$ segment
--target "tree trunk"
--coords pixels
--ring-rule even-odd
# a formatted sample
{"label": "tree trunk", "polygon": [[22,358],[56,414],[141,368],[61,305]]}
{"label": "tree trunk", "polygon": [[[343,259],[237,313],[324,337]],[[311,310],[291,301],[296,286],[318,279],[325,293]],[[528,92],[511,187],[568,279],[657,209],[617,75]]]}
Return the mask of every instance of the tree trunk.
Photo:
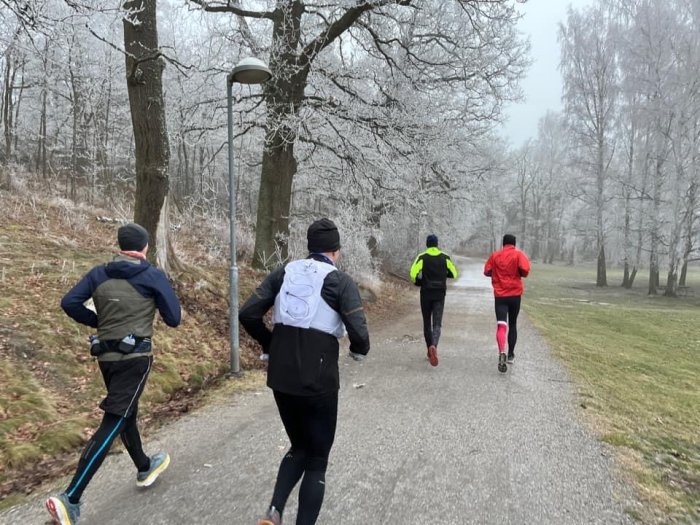
{"label": "tree trunk", "polygon": [[526,190],[523,181],[523,186],[521,189],[521,197],[520,201],[521,207],[521,233],[520,237],[519,242],[520,249],[524,251],[529,244],[526,243],[528,223],[527,225],[527,190]]}
{"label": "tree trunk", "polygon": [[70,49],[68,65],[71,88],[72,101],[72,131],[71,154],[71,171],[69,175],[70,186],[69,197],[72,201],[77,201],[77,179],[82,179],[83,173],[83,166],[82,157],[84,153],[82,146],[82,135],[83,131],[82,120],[83,109],[82,92],[79,79],[73,66],[80,61],[74,58],[75,48],[75,39]]}
{"label": "tree trunk", "polygon": [[632,289],[633,285],[637,272],[637,266],[630,266],[626,261],[625,265],[624,276],[622,286],[627,289]]}
{"label": "tree trunk", "polygon": [[170,234],[169,205],[170,199],[167,195],[164,200],[160,215],[160,220],[157,231],[155,244],[156,262],[159,267],[168,274],[177,273],[184,271],[185,267],[178,258],[172,244]]}
{"label": "tree trunk", "polygon": [[666,290],[665,288],[664,296],[669,297],[677,297],[678,279],[678,275],[674,268],[674,270],[669,270],[667,277]]}
{"label": "tree trunk", "polygon": [[[376,231],[381,231],[381,220],[385,210],[385,205],[380,201],[377,205],[376,200],[371,208],[371,212],[369,216],[369,224],[372,229]],[[380,256],[379,243],[378,239],[372,233],[367,242],[367,246],[369,250],[371,258],[376,261]],[[379,200],[380,196],[375,196],[375,199]]]}
{"label": "tree trunk", "polygon": [[599,288],[607,286],[606,260],[605,254],[604,205],[604,184],[605,180],[604,173],[605,168],[604,163],[605,139],[602,131],[602,124],[599,124],[597,160],[597,183],[596,206],[596,234],[598,258],[597,259],[597,271],[596,284]]}
{"label": "tree trunk", "polygon": [[99,139],[97,151],[97,164],[99,167],[99,183],[103,189],[103,194],[109,197],[112,193],[112,178],[109,167],[109,154],[112,99],[113,83],[113,63],[112,63],[111,55],[107,57],[108,63],[108,75],[105,104],[101,120],[102,121],[101,128],[99,132]]}
{"label": "tree trunk", "polygon": [[660,236],[660,190],[661,184],[660,173],[656,172],[658,180],[655,183],[655,193],[653,199],[653,212],[651,238],[650,258],[649,267],[649,295],[656,295],[659,284],[659,245],[661,241]]}
{"label": "tree trunk", "polygon": [[649,284],[648,295],[656,295],[659,284],[659,257],[658,253],[660,240],[660,215],[662,184],[663,184],[663,166],[665,158],[662,152],[663,148],[663,138],[658,130],[657,135],[655,152],[656,154],[653,187],[653,196],[651,238],[650,256],[649,271]]}
{"label": "tree trunk", "polygon": [[691,167],[693,178],[686,193],[685,225],[683,254],[681,265],[682,269],[679,281],[679,286],[686,286],[686,281],[688,262],[693,249],[694,226],[697,216],[697,192],[698,188],[697,175],[699,167],[698,162],[700,159],[700,153],[694,153]]}
{"label": "tree trunk", "polygon": [[169,167],[169,148],[162,83],[162,73],[165,65],[159,54],[156,12],[157,0],[126,0],[122,8],[130,14],[123,21],[126,56],[126,66],[127,84],[135,145],[136,184],[134,221],[147,229],[151,239],[151,248],[149,252],[149,260],[156,262],[158,255],[158,243],[153,241],[158,239],[158,228],[169,187],[168,171]]}
{"label": "tree trunk", "polygon": [[47,133],[47,97],[48,87],[44,81],[41,96],[41,107],[39,131],[39,140],[37,156],[36,169],[37,173],[40,172],[44,181],[47,179],[47,149],[46,145]]}
{"label": "tree trunk", "polygon": [[5,162],[9,164],[11,159],[13,139],[12,141],[13,121],[13,87],[15,74],[14,63],[11,50],[8,50],[5,60],[5,68],[4,83],[5,89],[3,99],[2,115],[4,130],[4,135],[5,143],[4,154]]}
{"label": "tree trunk", "polygon": [[606,265],[605,247],[601,243],[600,248],[598,255],[597,264],[597,280],[596,285],[599,287],[603,287],[607,286]]}
{"label": "tree trunk", "polygon": [[658,277],[658,267],[656,251],[652,248],[652,252],[650,255],[649,284],[648,282],[648,295],[657,295]]}
{"label": "tree trunk", "polygon": [[17,132],[17,125],[19,121],[20,111],[22,103],[23,95],[25,88],[25,78],[26,60],[23,60],[21,65],[19,87],[18,93],[16,98],[15,107],[15,112],[13,120],[13,127],[12,134],[14,142],[13,146],[13,150],[17,152],[19,136]]}
{"label": "tree trunk", "polygon": [[688,265],[688,260],[684,261],[681,268],[681,272],[679,280],[679,286],[686,286],[686,282]]}
{"label": "tree trunk", "polygon": [[632,183],[634,174],[635,132],[634,120],[631,125],[629,151],[628,155],[627,174],[626,187],[623,187],[624,201],[624,258],[624,273],[622,286],[627,289],[631,288],[629,267],[631,244],[630,246],[631,230],[631,202],[630,187]]}
{"label": "tree trunk", "polygon": [[532,232],[532,240],[529,253],[532,260],[540,259],[542,232],[541,217],[541,198],[539,190],[536,184],[533,192],[533,196],[531,210],[532,208],[532,224],[531,228]]}
{"label": "tree trunk", "polygon": [[[627,288],[631,289],[633,284],[642,260],[642,252],[644,237],[644,201],[640,201],[637,212],[637,224],[636,228],[637,234],[637,242],[635,258],[629,284]],[[643,168],[641,194],[646,196],[649,173],[649,133],[647,132],[645,136],[645,146],[647,153],[644,161]]]}
{"label": "tree trunk", "polygon": [[621,286],[625,288],[629,288],[628,284],[630,275],[630,269],[629,264],[625,259],[624,263],[623,280]]}
{"label": "tree trunk", "polygon": [[264,152],[257,211],[257,219],[254,266],[260,268],[268,268],[286,260],[288,254],[287,250],[289,218],[293,178],[297,170],[297,164],[294,154],[294,142],[286,142],[278,130],[273,130],[268,136],[268,144]]}
{"label": "tree trunk", "polygon": [[289,218],[291,209],[292,184],[297,171],[297,163],[294,153],[294,145],[297,137],[295,123],[303,98],[309,71],[309,63],[299,69],[297,52],[301,34],[300,27],[304,6],[297,0],[285,4],[276,11],[273,27],[273,50],[270,61],[273,77],[265,86],[265,99],[268,113],[267,118],[266,144],[263,154],[262,168],[258,200],[256,226],[256,236],[253,259],[253,265],[258,268],[267,268],[287,259],[288,253]]}
{"label": "tree trunk", "polygon": [[683,251],[681,247],[683,223],[681,204],[683,200],[683,196],[679,194],[680,187],[685,179],[685,172],[682,162],[676,162],[676,179],[674,185],[674,193],[675,193],[672,216],[670,238],[668,250],[668,264],[667,283],[664,295],[670,297],[676,297],[678,284],[678,269],[682,264]]}

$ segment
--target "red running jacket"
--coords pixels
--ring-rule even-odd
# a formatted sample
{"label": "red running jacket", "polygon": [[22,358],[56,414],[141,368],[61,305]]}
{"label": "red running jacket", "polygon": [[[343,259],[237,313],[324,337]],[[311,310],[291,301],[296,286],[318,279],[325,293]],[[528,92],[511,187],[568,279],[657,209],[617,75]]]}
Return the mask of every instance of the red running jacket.
{"label": "red running jacket", "polygon": [[495,297],[501,297],[520,296],[523,292],[523,284],[521,279],[529,274],[530,268],[530,262],[525,253],[517,249],[512,245],[505,245],[503,248],[492,253],[488,259],[484,267],[484,275],[491,278]]}

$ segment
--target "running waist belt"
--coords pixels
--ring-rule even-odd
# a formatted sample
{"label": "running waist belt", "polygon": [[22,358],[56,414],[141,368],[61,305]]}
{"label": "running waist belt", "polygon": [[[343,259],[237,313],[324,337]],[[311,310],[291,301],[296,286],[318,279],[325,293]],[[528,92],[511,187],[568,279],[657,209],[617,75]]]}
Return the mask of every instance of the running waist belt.
{"label": "running waist belt", "polygon": [[151,337],[137,337],[129,335],[119,340],[101,340],[96,337],[91,338],[90,354],[94,357],[98,357],[109,352],[116,352],[124,354],[141,353],[147,353],[151,351]]}

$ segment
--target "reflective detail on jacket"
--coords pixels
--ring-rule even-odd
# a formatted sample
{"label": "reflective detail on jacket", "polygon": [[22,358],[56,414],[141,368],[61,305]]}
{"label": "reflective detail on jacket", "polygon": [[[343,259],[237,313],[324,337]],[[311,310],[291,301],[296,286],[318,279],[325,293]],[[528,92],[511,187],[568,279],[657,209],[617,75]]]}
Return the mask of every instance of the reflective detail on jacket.
{"label": "reflective detail on jacket", "polygon": [[339,338],[345,336],[345,328],[339,313],[332,309],[321,297],[321,291],[326,277],[329,273],[337,271],[335,267],[325,262],[309,259],[292,261],[286,266],[282,285],[275,299],[273,314],[273,323],[307,329],[312,328]]}
{"label": "reflective detail on jacket", "polygon": [[522,277],[527,277],[530,271],[530,262],[526,254],[512,245],[506,245],[503,248],[492,253],[485,264],[484,269],[484,275],[491,278],[495,297],[506,297],[522,295],[524,289],[522,281]]}
{"label": "reflective detail on jacket", "polygon": [[449,255],[443,252],[436,247],[431,247],[418,255],[411,267],[410,272],[410,278],[412,283],[421,286],[421,292],[434,291],[440,293],[446,291],[446,278],[457,278],[458,273]]}

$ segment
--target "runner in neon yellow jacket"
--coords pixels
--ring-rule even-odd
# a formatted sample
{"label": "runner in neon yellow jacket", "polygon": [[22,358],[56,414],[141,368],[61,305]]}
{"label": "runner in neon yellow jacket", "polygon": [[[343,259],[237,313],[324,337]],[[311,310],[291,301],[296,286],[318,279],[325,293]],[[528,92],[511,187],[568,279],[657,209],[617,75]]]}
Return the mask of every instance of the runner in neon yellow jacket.
{"label": "runner in neon yellow jacket", "polygon": [[441,251],[438,247],[438,239],[436,235],[432,234],[426,238],[426,250],[417,256],[410,270],[410,278],[412,283],[421,288],[420,297],[421,310],[423,319],[424,335],[427,348],[428,359],[433,367],[438,365],[437,348],[441,331],[441,326],[446,290],[446,278],[457,278],[458,273],[449,255]]}

